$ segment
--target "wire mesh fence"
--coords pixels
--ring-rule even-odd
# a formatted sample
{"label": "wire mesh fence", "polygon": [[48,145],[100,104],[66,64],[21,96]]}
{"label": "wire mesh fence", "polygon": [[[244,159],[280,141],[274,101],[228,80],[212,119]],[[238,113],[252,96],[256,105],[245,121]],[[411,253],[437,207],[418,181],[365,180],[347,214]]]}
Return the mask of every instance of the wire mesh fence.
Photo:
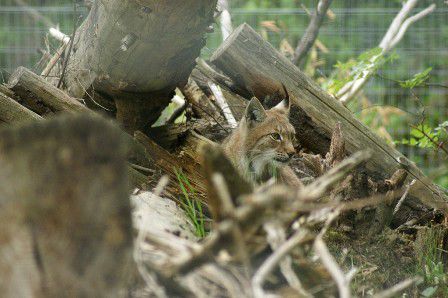
{"label": "wire mesh fence", "polygon": [[[441,1],[436,1],[438,6],[432,14],[412,25],[395,50],[400,59],[381,67],[380,76],[373,78],[365,88],[364,96],[359,96],[356,104],[351,107],[353,111],[371,125],[385,129],[385,134],[392,140],[400,140],[409,134],[409,123],[424,115],[426,122],[431,125],[436,125],[448,119],[448,88],[439,85],[448,85],[448,6]],[[319,41],[323,47],[315,52],[314,75],[316,80],[330,76],[337,61],[346,61],[369,49],[377,47],[391,22],[401,7],[400,1],[345,0],[332,2],[332,17],[326,19],[319,34]],[[62,32],[68,34],[72,33],[75,16],[72,1],[39,0],[29,1],[31,8],[23,5],[23,0],[0,0],[0,67],[10,72],[21,65],[34,69],[42,55],[41,49],[54,51],[55,43],[45,41],[49,26],[59,27]],[[278,49],[285,40],[293,48],[309,23],[309,17],[303,8],[299,6],[291,8],[251,8],[242,1],[237,1],[231,9],[232,19],[234,27],[244,22],[255,28]],[[399,145],[399,149],[427,170],[432,170],[442,163],[448,162],[445,158],[435,153],[413,147]],[[432,67],[430,82],[436,85],[411,91],[400,86],[392,80],[406,79],[428,67]],[[219,28],[208,35],[207,44],[202,56],[207,57],[222,43]],[[434,1],[422,1],[414,13],[420,11]],[[311,9],[315,1],[301,1]],[[77,14],[85,15],[87,10],[79,7]]]}

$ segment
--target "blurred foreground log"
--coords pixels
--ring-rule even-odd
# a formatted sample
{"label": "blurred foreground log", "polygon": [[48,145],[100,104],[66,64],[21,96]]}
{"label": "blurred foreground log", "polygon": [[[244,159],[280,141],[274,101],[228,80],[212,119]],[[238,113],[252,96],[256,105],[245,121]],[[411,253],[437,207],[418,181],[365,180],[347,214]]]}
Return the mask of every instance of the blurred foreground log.
{"label": "blurred foreground log", "polygon": [[130,278],[135,273],[131,254],[132,238],[126,163],[126,146],[119,129],[101,119],[84,116],[71,116],[0,130],[0,203],[2,207],[0,213],[1,228],[0,265],[0,291],[4,297],[75,297],[124,296]]}
{"label": "blurred foreground log", "polygon": [[431,181],[410,161],[399,152],[384,141],[358,120],[341,104],[317,85],[275,49],[248,25],[244,24],[235,30],[232,34],[216,51],[211,58],[211,62],[226,75],[232,79],[235,85],[231,87],[246,98],[253,94],[261,99],[282,89],[281,83],[285,85],[292,98],[291,121],[296,128],[297,136],[303,146],[316,153],[324,154],[329,151],[331,134],[337,123],[341,122],[341,128],[344,132],[347,152],[352,153],[367,148],[372,149],[373,154],[371,159],[367,162],[366,167],[372,175],[380,175],[384,178],[389,177],[399,168],[404,168],[408,173],[408,180],[415,179],[417,181],[410,190],[410,194],[418,198],[430,206],[448,212],[448,198],[445,192]]}

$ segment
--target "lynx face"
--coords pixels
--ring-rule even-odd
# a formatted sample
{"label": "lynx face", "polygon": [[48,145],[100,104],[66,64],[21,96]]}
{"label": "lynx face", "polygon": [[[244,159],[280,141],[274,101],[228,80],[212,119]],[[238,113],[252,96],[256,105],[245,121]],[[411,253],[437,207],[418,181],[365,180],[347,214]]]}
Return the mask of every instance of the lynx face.
{"label": "lynx face", "polygon": [[295,130],[288,120],[290,105],[288,97],[270,110],[265,110],[257,98],[253,98],[247,107],[244,115],[239,125],[224,143],[223,147],[226,154],[238,169],[248,178],[256,182],[260,182],[277,175],[277,169],[286,166],[295,152],[294,146],[295,140]]}
{"label": "lynx face", "polygon": [[253,172],[256,176],[261,176],[265,170],[272,171],[279,166],[287,164],[295,153],[294,142],[295,144],[295,129],[290,123],[288,118],[289,114],[289,100],[285,100],[275,107],[269,110],[265,110],[259,101],[254,97],[248,106],[240,128],[245,130],[245,135],[246,160],[249,171]]}

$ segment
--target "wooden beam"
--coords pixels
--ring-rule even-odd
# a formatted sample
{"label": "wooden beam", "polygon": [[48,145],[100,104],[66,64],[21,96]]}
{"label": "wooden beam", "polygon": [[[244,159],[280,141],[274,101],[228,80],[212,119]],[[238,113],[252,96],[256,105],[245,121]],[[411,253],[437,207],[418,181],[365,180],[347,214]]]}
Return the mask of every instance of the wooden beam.
{"label": "wooden beam", "polygon": [[[373,151],[372,157],[366,165],[369,171],[384,176],[391,176],[399,168],[404,168],[409,173],[408,180],[416,179],[417,183],[412,187],[410,193],[423,201],[427,205],[443,210],[448,214],[448,198],[445,192],[426,177],[417,166],[364,125],[346,108],[332,96],[322,89],[266,41],[247,24],[243,24],[235,30],[232,34],[215,52],[211,58],[211,62],[233,80],[235,84],[260,98],[273,93],[281,89],[281,83],[285,85],[292,99],[293,105],[291,122],[295,125],[299,140],[316,152],[323,153],[328,151],[331,133],[339,121],[345,137],[347,151],[351,153],[368,148]],[[301,126],[307,125],[306,130]]]}

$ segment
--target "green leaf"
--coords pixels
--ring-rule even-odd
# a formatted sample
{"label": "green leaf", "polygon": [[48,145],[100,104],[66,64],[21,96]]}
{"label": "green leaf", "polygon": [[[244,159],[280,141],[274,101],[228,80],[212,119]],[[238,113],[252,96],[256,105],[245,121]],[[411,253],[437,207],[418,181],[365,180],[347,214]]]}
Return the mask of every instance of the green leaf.
{"label": "green leaf", "polygon": [[423,71],[414,75],[411,79],[399,82],[402,87],[411,89],[418,86],[422,85],[425,81],[429,79],[429,73],[431,72],[432,68],[431,66]]}
{"label": "green leaf", "polygon": [[362,53],[358,56],[358,60],[364,61],[368,61],[372,58],[374,57],[382,54],[382,49],[379,47],[375,47],[377,48],[374,48]]}
{"label": "green leaf", "polygon": [[410,133],[410,135],[414,137],[419,139],[420,138],[424,137],[424,135],[419,129],[415,128],[413,128]]}

